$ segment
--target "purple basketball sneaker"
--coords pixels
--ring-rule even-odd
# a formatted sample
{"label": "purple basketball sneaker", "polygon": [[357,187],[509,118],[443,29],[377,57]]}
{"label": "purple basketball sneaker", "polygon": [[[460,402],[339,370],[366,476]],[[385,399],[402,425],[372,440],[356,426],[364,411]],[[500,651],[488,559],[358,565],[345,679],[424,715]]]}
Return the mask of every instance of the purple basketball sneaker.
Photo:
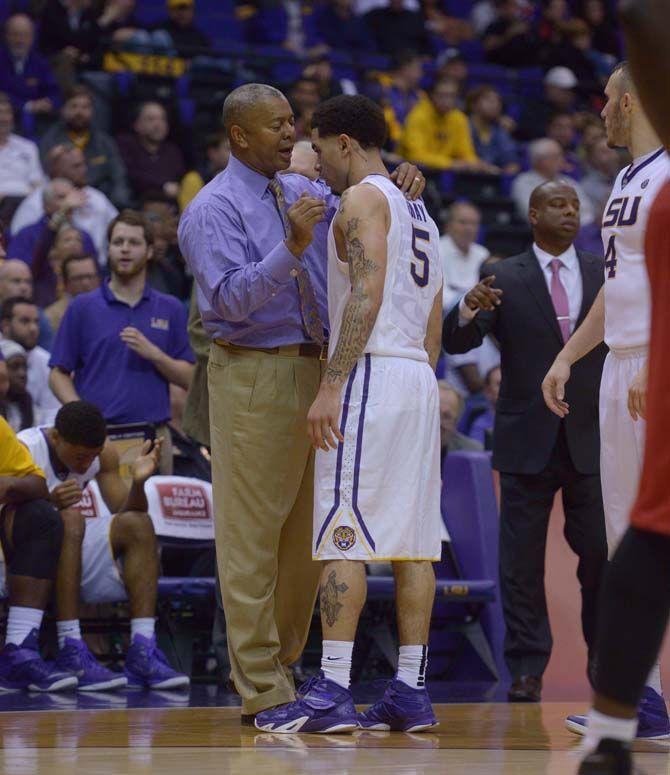
{"label": "purple basketball sneaker", "polygon": [[189,677],[174,670],[169,664],[165,655],[157,646],[155,636],[150,639],[136,633],[126,656],[125,672],[129,688],[164,689],[184,689],[190,685]]}
{"label": "purple basketball sneaker", "polygon": [[[638,709],[638,724],[636,739],[641,740],[662,740],[670,737],[670,721],[664,699],[652,687],[645,687],[644,693]],[[568,730],[579,735],[585,735],[588,725],[588,717],[581,715],[572,715],[567,717],[565,724]]]}
{"label": "purple basketball sneaker", "polygon": [[32,630],[20,646],[11,643],[6,645],[0,653],[0,691],[8,692],[24,690],[39,692],[52,692],[76,688],[78,682],[76,677],[69,672],[64,672],[43,660],[39,652],[38,634],[36,630]]}
{"label": "purple basketball sneaker", "polygon": [[378,731],[423,732],[439,724],[433,712],[430,698],[426,689],[414,689],[395,678],[387,688],[383,698],[365,711],[358,714],[358,723],[361,728]]}
{"label": "purple basketball sneaker", "polygon": [[82,692],[91,692],[126,688],[128,681],[125,675],[108,669],[98,663],[83,640],[67,637],[58,655],[56,661],[56,667],[65,672],[70,672],[78,678],[78,690]]}
{"label": "purple basketball sneaker", "polygon": [[356,713],[351,692],[321,674],[303,685],[300,698],[293,702],[258,713],[255,719],[255,726],[261,731],[286,734],[297,733],[317,733],[326,734],[350,732],[358,728]]}

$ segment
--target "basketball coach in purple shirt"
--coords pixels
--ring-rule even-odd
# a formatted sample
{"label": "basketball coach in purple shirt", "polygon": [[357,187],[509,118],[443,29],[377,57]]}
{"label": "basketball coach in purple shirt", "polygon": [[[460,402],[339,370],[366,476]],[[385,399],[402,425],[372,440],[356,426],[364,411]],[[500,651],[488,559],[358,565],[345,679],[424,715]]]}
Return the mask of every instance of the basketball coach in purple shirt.
{"label": "basketball coach in purple shirt", "polygon": [[[224,102],[223,119],[232,153],[228,167],[200,192],[182,216],[179,228],[179,245],[196,279],[198,301],[205,328],[212,340],[208,371],[217,553],[233,680],[242,700],[242,723],[251,723],[259,711],[295,700],[291,664],[300,656],[309,630],[320,573],[319,565],[311,560],[313,491],[313,454],[307,434],[306,415],[319,387],[328,334],[326,282],[328,227],[339,201],[323,183],[294,174],[277,175],[289,167],[295,138],[294,117],[284,94],[269,86],[250,83],[233,91]],[[424,189],[423,177],[412,165],[401,165],[396,181],[413,199]]]}

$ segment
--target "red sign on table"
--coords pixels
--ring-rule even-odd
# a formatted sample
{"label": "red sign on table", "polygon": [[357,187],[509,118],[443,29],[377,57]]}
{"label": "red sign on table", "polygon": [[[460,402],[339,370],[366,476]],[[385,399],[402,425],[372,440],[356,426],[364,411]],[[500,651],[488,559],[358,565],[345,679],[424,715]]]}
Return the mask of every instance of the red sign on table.
{"label": "red sign on table", "polygon": [[208,498],[204,487],[194,484],[185,485],[169,483],[157,483],[157,489],[160,500],[163,517],[167,520],[203,520],[212,521],[212,516]]}

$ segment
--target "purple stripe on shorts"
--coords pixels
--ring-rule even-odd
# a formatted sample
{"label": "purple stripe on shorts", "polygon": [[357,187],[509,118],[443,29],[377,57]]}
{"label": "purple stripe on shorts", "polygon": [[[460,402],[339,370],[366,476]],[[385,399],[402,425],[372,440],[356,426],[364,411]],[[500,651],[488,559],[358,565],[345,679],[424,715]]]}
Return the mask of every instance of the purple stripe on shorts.
{"label": "purple stripe on shorts", "polygon": [[[340,504],[340,493],[341,473],[344,448],[344,444],[339,442],[337,456],[336,473],[334,491],[334,504],[323,524],[316,543],[317,550],[323,538],[324,533],[332,520]],[[346,388],[343,406],[340,429],[340,433],[344,436],[347,422],[351,392],[357,369],[357,363],[352,370]]]}
{"label": "purple stripe on shorts", "polygon": [[365,368],[363,389],[360,414],[359,418],[355,462],[353,487],[352,502],[352,506],[361,528],[372,550],[376,552],[375,543],[365,523],[358,507],[358,495],[360,472],[360,464],[362,453],[362,447],[365,413],[368,398],[371,368],[371,354],[365,354]]}

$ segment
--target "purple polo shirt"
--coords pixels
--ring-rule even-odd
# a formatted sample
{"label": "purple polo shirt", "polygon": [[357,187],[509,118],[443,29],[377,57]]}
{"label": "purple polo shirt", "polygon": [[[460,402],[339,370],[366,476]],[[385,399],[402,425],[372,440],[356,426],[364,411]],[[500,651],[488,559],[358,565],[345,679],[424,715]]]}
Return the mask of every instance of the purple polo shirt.
{"label": "purple polo shirt", "polygon": [[180,248],[197,281],[197,297],[205,328],[210,336],[250,347],[265,348],[309,342],[303,327],[297,281],[291,271],[305,266],[314,288],[321,318],[325,325],[328,320],[326,283],[327,269],[327,238],[330,222],[336,212],[339,200],[324,183],[293,174],[278,176],[288,209],[304,192],[327,201],[326,219],[315,227],[313,241],[299,261],[284,245],[285,232],[273,195],[268,189],[269,180],[231,156],[228,167],[200,191],[183,214],[179,226]]}
{"label": "purple polo shirt", "polygon": [[109,423],[153,422],[162,423],[170,419],[169,383],[150,362],[133,352],[120,338],[120,333],[126,326],[134,326],[172,358],[195,362],[188,340],[186,309],[176,298],[156,291],[146,285],[140,302],[132,308],[111,294],[107,280],[96,290],[76,297],[69,305],[55,338],[49,365],[74,373],[74,385],[80,397],[97,405]]}

